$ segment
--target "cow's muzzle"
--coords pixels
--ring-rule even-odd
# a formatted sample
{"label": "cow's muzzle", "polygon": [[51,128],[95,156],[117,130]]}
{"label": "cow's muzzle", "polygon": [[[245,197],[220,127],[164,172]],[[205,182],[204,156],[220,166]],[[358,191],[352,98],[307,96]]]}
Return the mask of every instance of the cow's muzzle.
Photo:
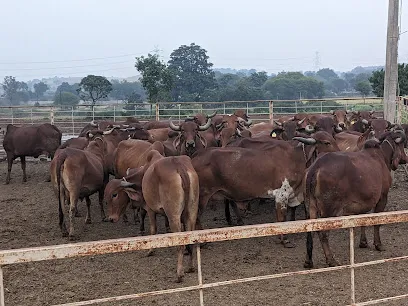
{"label": "cow's muzzle", "polygon": [[195,146],[195,141],[193,140],[188,140],[190,141],[186,141],[186,146],[187,148],[191,147],[194,148]]}

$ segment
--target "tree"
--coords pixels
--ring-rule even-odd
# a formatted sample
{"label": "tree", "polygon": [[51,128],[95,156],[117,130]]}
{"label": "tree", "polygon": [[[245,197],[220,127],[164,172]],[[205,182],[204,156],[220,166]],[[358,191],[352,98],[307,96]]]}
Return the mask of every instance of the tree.
{"label": "tree", "polygon": [[371,86],[369,82],[367,81],[360,81],[355,85],[354,89],[362,94],[364,97],[368,95],[371,91]]}
{"label": "tree", "polygon": [[252,73],[249,77],[249,81],[252,86],[256,87],[260,87],[267,81],[268,77],[266,72],[264,71],[260,72],[256,72]]}
{"label": "tree", "polygon": [[80,98],[76,95],[70,92],[59,92],[57,91],[54,98],[54,104],[57,105],[70,106],[74,106],[78,104],[80,100]]}
{"label": "tree", "polygon": [[144,96],[145,98],[145,93],[143,88],[140,82],[129,82],[125,80],[121,82],[117,80],[112,80],[112,87],[113,89],[109,96],[114,99],[127,101],[131,100],[135,100],[136,95],[138,95],[141,101]]}
{"label": "tree", "polygon": [[147,92],[149,102],[154,103],[162,101],[170,98],[170,92],[172,89],[173,81],[173,77],[171,73],[166,64],[159,60],[158,55],[154,55],[148,54],[147,58],[143,56],[136,58],[136,62],[135,66],[141,75],[140,81]]}
{"label": "tree", "polygon": [[17,81],[16,81],[15,77],[11,76],[6,76],[3,81],[2,86],[4,92],[4,96],[10,103],[10,105],[15,105],[13,104],[18,102],[15,100],[17,93],[20,87],[20,83]]}
{"label": "tree", "polygon": [[171,53],[169,63],[169,68],[174,76],[174,80],[173,97],[175,101],[183,100],[187,97],[195,96],[195,100],[200,100],[200,97],[206,89],[214,88],[215,84],[215,75],[212,69],[213,64],[208,61],[209,58],[206,50],[195,44],[191,43],[189,46],[183,45]]}
{"label": "tree", "polygon": [[89,76],[83,78],[79,84],[77,91],[79,95],[82,100],[86,101],[90,100],[93,106],[97,101],[102,99],[107,98],[109,93],[112,91],[112,83],[105,78],[107,77],[91,75],[87,75]]}
{"label": "tree", "polygon": [[48,85],[43,82],[39,82],[39,83],[34,84],[34,92],[38,103],[39,98],[42,97],[43,97],[44,93],[49,89]]}
{"label": "tree", "polygon": [[[379,69],[381,70],[373,71],[371,76],[369,80],[373,89],[374,94],[381,98],[384,94],[384,75],[385,73],[383,69]],[[401,63],[403,64],[398,64],[398,83],[397,94],[402,95],[407,95],[408,93],[408,64]],[[399,88],[399,93],[398,91]]]}
{"label": "tree", "polygon": [[56,92],[69,92],[73,94],[78,96],[78,93],[79,85],[80,84],[76,83],[72,85],[66,82],[63,82],[62,84],[58,86]]}
{"label": "tree", "polygon": [[338,79],[339,78],[337,74],[331,69],[327,68],[323,68],[325,69],[319,69],[321,70],[317,71],[316,75],[321,77],[322,78],[327,81],[330,81],[334,79]]}

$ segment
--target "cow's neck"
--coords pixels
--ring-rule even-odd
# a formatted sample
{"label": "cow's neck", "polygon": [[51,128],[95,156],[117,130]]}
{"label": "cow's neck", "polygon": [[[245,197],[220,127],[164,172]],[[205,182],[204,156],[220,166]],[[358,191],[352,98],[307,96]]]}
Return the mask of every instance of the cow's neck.
{"label": "cow's neck", "polygon": [[381,144],[380,146],[382,154],[384,158],[384,160],[389,170],[391,170],[391,166],[395,149],[391,142],[387,139],[385,139]]}

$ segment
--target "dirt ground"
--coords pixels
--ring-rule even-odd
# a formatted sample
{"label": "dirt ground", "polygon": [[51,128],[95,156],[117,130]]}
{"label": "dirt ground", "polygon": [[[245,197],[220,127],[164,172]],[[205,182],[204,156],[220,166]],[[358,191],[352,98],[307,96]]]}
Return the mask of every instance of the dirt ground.
{"label": "dirt ground", "polygon": [[[4,268],[4,280],[6,305],[50,305],[175,287],[176,252],[175,248],[157,250],[155,256],[147,257],[145,251],[72,259],[12,265]],[[0,186],[0,249],[21,248],[68,243],[67,238],[62,238],[58,225],[57,201],[52,191],[50,183],[45,182],[49,166],[48,162],[35,161],[27,163],[28,183],[22,183],[22,172],[19,164],[14,164],[11,184]],[[292,277],[220,287],[204,291],[204,305],[349,305],[349,271],[336,272]],[[291,271],[302,270],[305,253],[305,234],[297,234],[292,237],[296,245],[295,249],[286,249],[275,243],[275,237],[213,243],[202,249],[203,281],[209,282]],[[408,263],[404,261],[356,269],[357,300],[361,302],[366,300],[408,293],[407,275]],[[121,221],[116,224],[101,222],[96,196],[92,200],[92,224],[84,224],[86,208],[85,202],[78,206],[83,217],[77,219],[77,232],[80,236],[80,242],[140,235],[138,228],[133,222],[126,224]],[[408,237],[408,224],[382,226],[381,230],[383,243],[387,250],[382,253],[375,251],[372,245],[372,230],[368,229],[369,249],[356,249],[356,262],[407,255]],[[103,304],[105,305],[199,305],[197,291],[136,300]],[[390,193],[387,210],[397,210],[408,209],[408,185],[403,172],[398,171],[395,184]],[[340,263],[348,263],[348,230],[331,232],[330,241],[333,250]],[[246,224],[267,223],[275,220],[275,214],[270,203],[253,205],[253,213],[244,219]],[[206,210],[203,223],[206,228],[226,226],[223,209],[220,205],[216,211]],[[315,236],[315,267],[326,267],[319,241]],[[185,276],[184,285],[197,285],[197,272]],[[0,165],[0,182],[4,183],[7,167],[3,161]],[[160,232],[164,232],[164,219],[159,216]],[[386,304],[391,305],[408,305],[408,300]],[[304,218],[303,211],[299,209],[297,218]]]}

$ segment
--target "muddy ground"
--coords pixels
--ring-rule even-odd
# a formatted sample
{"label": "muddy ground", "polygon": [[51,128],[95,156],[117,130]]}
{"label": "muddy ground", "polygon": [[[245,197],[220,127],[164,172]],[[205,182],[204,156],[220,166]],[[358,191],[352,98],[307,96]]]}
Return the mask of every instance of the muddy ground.
{"label": "muddy ground", "polygon": [[[49,305],[176,287],[175,278],[176,258],[175,249],[158,249],[154,257],[146,257],[146,251],[13,265],[4,267],[6,305]],[[45,182],[49,163],[37,161],[27,163],[28,183],[22,183],[22,172],[19,164],[14,165],[11,184],[0,186],[0,249],[8,249],[68,243],[67,238],[62,238],[58,225],[57,201],[52,191],[50,183]],[[206,305],[349,305],[349,271],[305,275],[220,287],[203,291]],[[209,282],[291,271],[302,270],[305,253],[305,234],[297,234],[292,237],[296,245],[295,249],[286,249],[275,243],[274,237],[213,243],[202,249],[203,275],[204,282]],[[356,269],[357,301],[408,293],[407,275],[408,261]],[[82,217],[77,219],[77,226],[80,242],[140,235],[138,228],[133,222],[126,224],[121,221],[116,224],[101,222],[96,196],[92,200],[93,224],[83,224],[86,208],[85,202],[79,205]],[[372,230],[368,229],[369,249],[356,249],[356,262],[407,255],[408,237],[408,224],[382,226],[381,230],[383,243],[386,248],[384,252],[376,252],[372,245]],[[197,292],[188,292],[139,300],[107,303],[103,305],[199,305]],[[403,172],[396,172],[396,182],[390,193],[387,210],[397,210],[408,209],[408,185]],[[348,263],[348,230],[331,232],[330,238],[332,249],[341,263]],[[253,206],[253,213],[244,219],[246,224],[267,223],[275,220],[275,214],[270,203]],[[220,205],[216,211],[208,210],[204,213],[204,227],[209,228],[226,226],[223,209]],[[326,267],[319,241],[315,236],[315,267]],[[197,285],[197,273],[186,274],[183,285]],[[3,161],[0,165],[0,182],[4,183],[7,166]],[[407,300],[391,303],[387,305],[408,305]],[[163,218],[159,216],[160,232],[164,232]],[[303,211],[299,209],[297,218],[304,218]]]}

